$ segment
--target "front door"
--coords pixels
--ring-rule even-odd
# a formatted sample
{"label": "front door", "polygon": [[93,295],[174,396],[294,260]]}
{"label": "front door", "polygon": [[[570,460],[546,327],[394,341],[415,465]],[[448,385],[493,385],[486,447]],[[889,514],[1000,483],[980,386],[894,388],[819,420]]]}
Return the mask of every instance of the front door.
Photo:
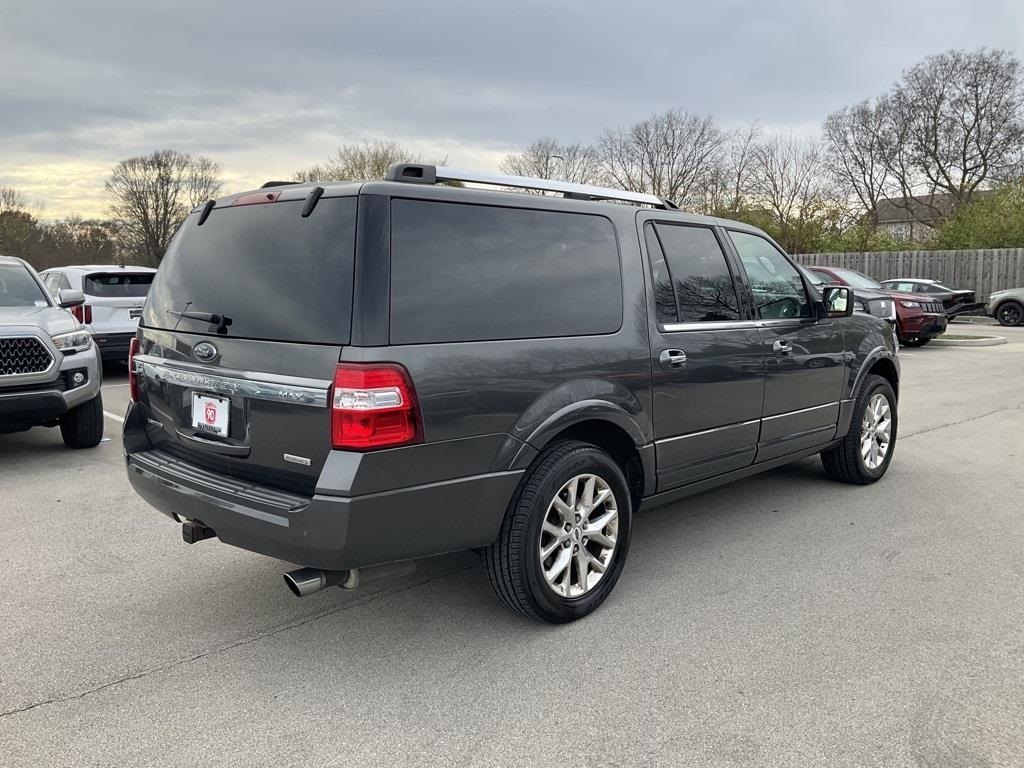
{"label": "front door", "polygon": [[642,223],[650,278],[649,296],[654,309],[650,324],[653,377],[653,401],[658,487],[659,492],[750,465],[755,457],[764,390],[765,355],[756,323],[738,299],[741,286],[735,263],[730,264],[715,228],[653,219]]}
{"label": "front door", "polygon": [[763,418],[758,444],[757,461],[767,460],[829,442],[835,436],[847,363],[841,320],[819,319],[809,288],[793,264],[771,241],[753,233],[730,230],[728,234],[744,271],[757,313],[760,338],[767,359]]}

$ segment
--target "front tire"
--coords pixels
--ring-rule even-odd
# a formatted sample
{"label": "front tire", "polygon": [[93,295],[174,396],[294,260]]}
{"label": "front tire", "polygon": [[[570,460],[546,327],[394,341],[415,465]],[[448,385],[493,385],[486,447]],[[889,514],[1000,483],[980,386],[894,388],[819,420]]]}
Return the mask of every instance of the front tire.
{"label": "front tire", "polygon": [[62,439],[67,447],[75,449],[93,448],[101,442],[103,436],[104,422],[103,408],[101,394],[97,393],[94,398],[73,408],[62,417],[59,422]]}
{"label": "front tire", "polygon": [[1020,325],[1024,322],[1024,305],[1012,300],[1008,300],[999,305],[996,311],[996,317],[999,323],[1004,326],[1009,327]]}
{"label": "front tire", "polygon": [[850,429],[839,445],[821,453],[822,464],[829,478],[845,483],[864,485],[874,483],[884,475],[892,459],[896,442],[898,421],[896,396],[889,382],[881,376],[868,375],[863,384],[854,405]]}
{"label": "front tire", "polygon": [[572,622],[592,612],[608,597],[620,575],[628,553],[631,528],[631,499],[622,469],[606,452],[591,444],[574,441],[558,441],[547,448],[532,464],[512,499],[496,542],[484,550],[484,566],[496,595],[512,610],[534,619],[554,623]]}

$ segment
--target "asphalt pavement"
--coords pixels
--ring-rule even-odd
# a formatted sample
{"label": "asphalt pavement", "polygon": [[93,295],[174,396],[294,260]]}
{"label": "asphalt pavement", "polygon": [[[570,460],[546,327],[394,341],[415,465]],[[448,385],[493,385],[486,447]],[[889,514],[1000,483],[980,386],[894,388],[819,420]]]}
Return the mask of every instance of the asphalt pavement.
{"label": "asphalt pavement", "polygon": [[[118,435],[128,391],[123,367],[107,367],[104,390],[109,440],[91,451],[67,451],[54,429],[0,437],[0,766],[913,766],[1024,766],[1024,328],[997,330],[1010,344],[981,348],[928,347],[904,351],[900,432],[893,464],[882,482],[866,488],[830,483],[813,458],[668,507],[641,512],[635,520],[630,559],[615,591],[599,612],[570,626],[545,626],[517,617],[497,604],[474,554],[423,560],[414,575],[352,593],[333,588],[299,601],[282,584],[283,563],[210,541],[185,546],[175,525],[133,495],[125,476]],[[957,324],[956,333],[991,331]]]}

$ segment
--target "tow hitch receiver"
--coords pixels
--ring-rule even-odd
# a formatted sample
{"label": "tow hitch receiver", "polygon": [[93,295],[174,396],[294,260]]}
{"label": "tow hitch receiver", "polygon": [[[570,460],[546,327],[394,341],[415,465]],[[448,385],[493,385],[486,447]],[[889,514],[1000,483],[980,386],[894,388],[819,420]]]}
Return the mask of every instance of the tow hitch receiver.
{"label": "tow hitch receiver", "polygon": [[182,537],[184,542],[188,544],[192,544],[205,539],[211,538],[216,536],[216,532],[212,529],[199,522],[191,521],[187,521],[182,524]]}

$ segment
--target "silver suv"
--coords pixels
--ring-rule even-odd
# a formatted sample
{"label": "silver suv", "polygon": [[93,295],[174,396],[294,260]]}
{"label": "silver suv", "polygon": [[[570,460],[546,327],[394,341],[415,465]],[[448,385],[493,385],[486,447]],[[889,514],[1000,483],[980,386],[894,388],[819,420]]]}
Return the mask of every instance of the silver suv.
{"label": "silver suv", "polygon": [[89,332],[66,310],[84,304],[84,296],[78,291],[61,290],[56,305],[32,267],[20,259],[0,256],[0,434],[22,431],[35,426],[59,426],[65,444],[73,449],[95,447],[103,437],[103,409],[100,390],[102,372],[96,347]]}
{"label": "silver suv", "polygon": [[156,270],[149,267],[114,265],[76,265],[50,269],[41,273],[41,279],[54,297],[62,290],[73,290],[83,292],[86,301],[70,311],[90,332],[103,360],[127,361],[129,345],[136,332],[144,303]]}

